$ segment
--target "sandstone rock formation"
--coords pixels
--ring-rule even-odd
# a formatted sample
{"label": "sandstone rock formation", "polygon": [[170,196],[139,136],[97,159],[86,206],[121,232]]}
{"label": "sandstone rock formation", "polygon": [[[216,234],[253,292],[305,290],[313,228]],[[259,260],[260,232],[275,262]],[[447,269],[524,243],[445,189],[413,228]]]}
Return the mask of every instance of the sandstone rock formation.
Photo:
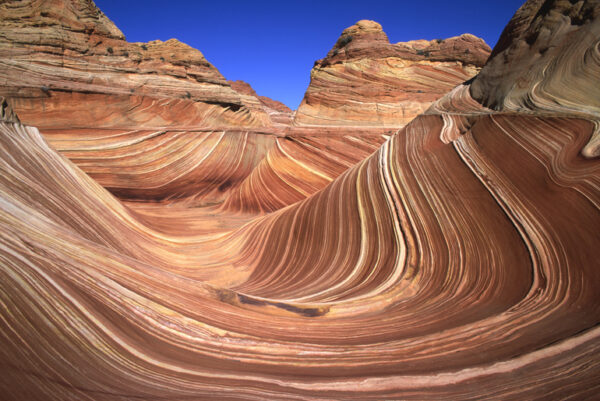
{"label": "sandstone rock formation", "polygon": [[227,194],[221,209],[226,211],[251,213],[275,211],[304,199],[319,191],[348,169],[374,152],[389,136],[382,133],[348,133],[334,131],[320,134],[294,134],[275,139],[275,144],[260,162],[244,180]]}
{"label": "sandstone rock formation", "polygon": [[289,125],[291,122],[292,114],[292,110],[283,103],[264,96],[259,96],[248,83],[240,80],[235,81],[228,81],[233,89],[240,94],[250,96],[250,102],[254,103],[256,98],[259,101],[260,105],[267,113],[273,123],[278,124]]}
{"label": "sandstone rock formation", "polygon": [[2,121],[14,123],[18,123],[20,122],[17,115],[8,103],[6,99],[2,97],[0,97],[0,121]]}
{"label": "sandstone rock formation", "polygon": [[129,131],[82,129],[68,130],[43,130],[45,138],[52,147],[68,158],[100,184],[122,199],[129,200],[163,201],[184,199],[195,204],[222,202],[226,193],[247,177],[274,145],[275,137],[237,130],[220,131],[180,130],[133,130]]}
{"label": "sandstone rock formation", "polygon": [[[275,137],[283,135],[291,121],[292,111],[281,103],[258,95],[249,85],[240,81],[228,81],[196,50],[174,39],[164,42],[128,43],[121,32],[91,1],[71,0],[64,2],[24,1],[0,3],[0,27],[4,34],[0,39],[0,93],[26,124],[38,127],[50,144],[114,194],[125,200],[167,201],[184,199],[190,204],[203,205],[223,202],[229,192],[237,188],[269,152],[276,153]],[[286,153],[287,163],[272,166],[286,179],[255,182],[252,188],[263,187],[280,194],[278,200],[243,196],[237,191],[228,208],[237,205],[247,211],[271,211],[299,200],[317,191],[355,162],[373,152],[375,148],[361,146],[362,140],[352,140],[347,157],[341,155],[327,174],[328,178],[297,192],[296,173],[285,169],[291,166],[298,168],[297,159],[309,173],[320,165],[330,163],[331,158],[322,153],[323,159],[310,155],[308,160],[300,154]],[[321,140],[321,133],[302,132],[294,138],[314,143]],[[370,135],[381,143],[383,139],[379,131]],[[354,138],[355,134],[345,132],[346,137]],[[262,161],[261,171],[269,164]]]}
{"label": "sandstone rock formation", "polygon": [[472,78],[485,63],[490,50],[483,40],[469,34],[443,40],[439,39],[430,41],[422,40],[391,44],[379,24],[373,21],[364,20],[344,30],[335,45],[325,58],[316,62],[311,74],[311,82],[303,100],[296,113],[294,123],[301,126],[322,125],[401,127],[428,108],[431,103],[460,83]]}
{"label": "sandstone rock formation", "polygon": [[[0,95],[7,98],[24,123],[42,128],[120,128],[124,129],[157,128],[188,128],[192,126],[242,126],[255,127],[269,125],[268,116],[261,110],[250,110],[243,105],[240,95],[233,90],[222,75],[204,57],[200,52],[174,39],[144,43],[128,43],[117,27],[89,0],[49,1],[28,0],[19,2],[8,1],[0,3]],[[79,106],[84,103],[89,106],[84,109]]]}
{"label": "sandstone rock formation", "polygon": [[[63,130],[45,133],[19,123],[7,101],[0,124],[0,346],[0,393],[5,400],[244,399],[252,400],[509,399],[594,399],[600,391],[600,246],[600,158],[589,148],[599,125],[593,102],[600,94],[595,82],[600,44],[598,11],[600,2],[529,1],[517,12],[483,71],[473,82],[457,86],[385,141],[384,131],[326,129],[291,129],[284,137],[240,129],[224,147],[213,136],[226,140],[228,130],[205,134],[144,131],[79,137]],[[95,164],[124,157],[133,168],[156,170],[156,182],[170,183],[168,175],[193,170],[179,164],[200,164],[211,179],[224,184],[233,182],[221,170],[234,160],[248,166],[246,178],[225,193],[222,205],[190,207],[184,203],[123,202],[104,188],[127,179],[86,174],[72,148],[89,149]],[[575,60],[563,60],[559,51],[549,60],[521,47],[522,32],[536,33],[539,37],[572,50]],[[261,160],[249,144],[239,144],[243,131],[268,137],[272,143]],[[198,159],[176,158],[176,146],[201,149],[207,140],[215,150]],[[555,99],[561,76],[583,84]],[[354,163],[347,147],[353,142],[370,155]],[[157,164],[163,155],[174,167],[143,166],[148,159]],[[154,181],[150,175],[139,179],[145,185]],[[583,35],[590,41],[568,42]],[[186,189],[170,186],[164,193]],[[547,65],[541,73],[535,60]],[[297,189],[279,192],[286,185]]]}
{"label": "sandstone rock formation", "polygon": [[[164,201],[185,199],[188,203],[203,205],[223,202],[229,192],[239,186],[267,154],[275,143],[275,136],[280,136],[290,124],[292,113],[284,104],[257,95],[249,85],[240,81],[229,82],[196,50],[174,39],[164,42],[128,43],[121,32],[91,1],[71,0],[66,2],[48,1],[5,2],[0,4],[2,36],[0,40],[0,93],[26,124],[37,126],[52,146],[68,157],[93,178],[122,199]],[[329,182],[320,180],[321,184],[299,193],[284,181],[259,182],[275,192],[293,192],[293,196],[283,196],[275,203],[267,197],[244,203],[243,210],[271,210],[290,204],[315,192]],[[356,150],[350,149],[348,160],[356,161],[368,154],[360,143]],[[294,176],[282,166],[295,165],[297,156],[292,161],[276,167],[283,175]],[[329,172],[330,180],[342,172],[339,167]],[[318,164],[328,163],[326,156],[324,161],[314,160]],[[305,161],[302,165],[311,170],[312,166]],[[349,166],[347,159],[341,165]]]}
{"label": "sandstone rock formation", "polygon": [[[600,98],[597,91],[600,74],[600,48],[597,41],[600,36],[600,25],[596,22],[600,14],[600,6],[596,1],[582,2],[559,1],[543,2],[539,0],[528,2],[522,6],[503,32],[489,62],[470,88],[473,97],[483,104],[496,110],[529,112],[564,113],[594,120],[600,120]],[[582,153],[589,157],[600,156],[600,137],[597,133]]]}

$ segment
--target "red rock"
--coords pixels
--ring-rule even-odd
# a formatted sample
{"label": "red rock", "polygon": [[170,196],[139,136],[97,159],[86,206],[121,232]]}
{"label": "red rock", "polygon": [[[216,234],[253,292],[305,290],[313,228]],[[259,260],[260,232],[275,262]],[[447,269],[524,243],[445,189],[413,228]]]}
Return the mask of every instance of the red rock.
{"label": "red rock", "polygon": [[0,97],[0,121],[2,121],[14,123],[18,123],[20,122],[17,115],[5,99],[2,97]]}
{"label": "red rock", "polygon": [[345,30],[325,59],[317,61],[311,73],[311,82],[303,100],[295,115],[294,124],[301,126],[328,125],[401,127],[428,108],[431,103],[460,83],[473,77],[484,64],[490,50],[483,40],[468,34],[443,40],[424,41],[420,40],[403,43],[390,44],[380,25],[376,22],[363,20]]}
{"label": "red rock", "polygon": [[264,96],[259,96],[249,84],[240,80],[235,81],[229,81],[232,88],[239,93],[250,97],[250,100],[245,100],[254,105],[251,107],[255,107],[256,100],[258,100],[261,109],[268,114],[272,122],[273,123],[287,126],[291,123],[292,117],[292,110],[282,103]]}
{"label": "red rock", "polygon": [[[255,127],[269,125],[268,115],[260,110],[249,110],[242,103],[239,94],[232,90],[223,76],[204,57],[200,52],[174,39],[165,42],[127,43],[122,34],[90,0],[42,1],[28,0],[19,3],[5,2],[0,5],[0,29],[3,33],[0,43],[0,95],[7,98],[24,123],[44,128],[56,128],[64,124],[60,118],[68,119],[77,111],[79,103],[89,96],[91,102],[100,101],[105,107],[97,108],[90,120],[80,115],[77,126],[113,128],[152,128],[202,126],[246,126]],[[128,126],[118,117],[134,110],[135,117]],[[50,110],[50,116],[40,110]]]}
{"label": "red rock", "polygon": [[[519,10],[490,62],[473,82],[458,85],[380,145],[387,130],[369,127],[286,128],[284,138],[247,127],[235,131],[99,130],[48,130],[45,134],[17,122],[9,105],[0,101],[2,115],[13,120],[0,122],[0,351],[1,359],[0,392],[3,400],[250,399],[422,400],[427,399],[595,399],[600,387],[600,247],[600,158],[584,153],[599,126],[592,97],[600,97],[596,77],[598,48],[581,39],[598,29],[597,2],[532,1]],[[194,194],[194,181],[215,181],[198,187],[225,202],[212,206],[178,203],[121,202],[97,182],[134,191],[133,181],[149,192]],[[548,48],[552,60],[524,50],[519,43],[522,32],[561,46],[574,61]],[[575,83],[587,82],[580,95],[568,87],[559,98],[556,91],[564,77]],[[376,43],[382,36],[370,31]]]}
{"label": "red rock", "polygon": [[[600,35],[600,1],[575,2],[559,1],[529,1],[520,8],[504,30],[487,64],[470,87],[473,97],[485,105],[499,111],[518,111],[554,114],[565,113],[600,122],[600,98],[596,85],[589,82],[600,75],[599,47]],[[600,157],[600,128],[595,133],[581,153],[586,157]]]}
{"label": "red rock", "polygon": [[292,110],[282,102],[275,100],[265,96],[258,96],[258,97],[265,106],[271,109],[281,113],[286,113],[291,114]]}

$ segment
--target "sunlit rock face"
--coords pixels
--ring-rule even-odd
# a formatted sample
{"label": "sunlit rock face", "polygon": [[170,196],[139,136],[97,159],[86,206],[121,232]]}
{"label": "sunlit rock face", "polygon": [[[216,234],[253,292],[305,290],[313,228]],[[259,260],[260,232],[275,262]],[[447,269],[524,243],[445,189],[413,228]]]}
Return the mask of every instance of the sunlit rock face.
{"label": "sunlit rock face", "polygon": [[[581,2],[556,0],[551,2],[531,1],[522,6],[503,32],[489,62],[470,88],[473,97],[485,105],[499,111],[518,111],[525,112],[536,111],[548,113],[564,113],[594,120],[600,120],[600,97],[597,89],[600,79],[600,26],[597,22],[600,15],[600,7],[597,1]],[[597,133],[582,153],[587,157],[600,157],[600,137]]]}
{"label": "sunlit rock face", "polygon": [[[276,138],[284,136],[292,118],[292,111],[280,102],[257,95],[249,85],[241,81],[228,81],[196,50],[174,39],[164,42],[128,43],[118,28],[89,0],[8,2],[0,4],[2,36],[0,40],[0,93],[24,123],[38,127],[50,145],[67,157],[103,186],[124,201],[185,201],[191,205],[210,205],[224,202],[230,192],[235,195],[226,205],[228,210],[255,211],[272,211],[311,195],[354,163],[374,151],[376,146],[364,146],[364,141],[378,145],[386,138],[379,132],[371,133],[374,139],[352,140],[343,147],[349,154],[338,153],[333,157],[305,146],[284,153],[284,163],[267,164],[267,154],[277,153]],[[303,131],[293,136],[319,149],[327,146],[321,132]],[[262,171],[276,169],[279,175],[267,180],[246,179],[260,163]],[[317,173],[318,178],[310,183],[297,184],[300,177],[325,169],[329,165],[333,165],[324,178]],[[238,187],[251,188],[251,192],[268,190],[272,195],[259,198]],[[355,138],[354,132],[345,132],[346,138]],[[298,167],[305,170],[305,174],[297,174]],[[293,140],[278,140],[286,145]]]}
{"label": "sunlit rock face", "polygon": [[[83,134],[40,134],[37,128],[19,123],[9,101],[0,102],[3,120],[0,124],[0,318],[0,393],[5,400],[118,400],[139,399],[358,400],[595,399],[600,391],[600,251],[600,160],[588,150],[598,126],[593,99],[600,97],[596,81],[598,34],[590,44],[569,43],[575,50],[585,46],[583,59],[562,61],[559,52],[540,76],[519,80],[518,92],[505,85],[497,66],[512,62],[537,72],[537,53],[520,51],[518,61],[502,51],[514,47],[523,31],[547,25],[523,22],[554,15],[562,25],[568,3],[559,1],[528,2],[517,12],[490,60],[472,84],[458,85],[395,134],[365,129],[290,129],[283,135],[270,135],[262,158],[244,156],[249,145],[222,145],[210,142],[212,135],[228,136],[226,131],[215,132],[205,138],[218,153],[196,161],[224,187],[233,182],[220,175],[233,149],[249,174],[217,204],[191,208],[186,202],[124,202],[107,191],[100,175],[86,174],[73,150],[57,150],[60,141],[90,140],[88,145],[117,149],[108,133],[99,141]],[[597,32],[599,2],[586,0],[568,12],[570,21],[585,21],[552,31],[549,40],[566,45],[569,32]],[[551,105],[547,102],[561,76],[589,79],[578,93],[566,92]],[[179,163],[167,140],[144,148],[141,129],[131,133],[142,152],[163,152]],[[524,107],[489,99],[522,99],[523,93],[536,94]],[[118,159],[121,155],[95,153],[99,162]],[[305,195],[277,191],[286,184]],[[131,166],[144,166],[145,157],[130,159]],[[166,167],[156,175],[157,182],[171,171]],[[180,140],[170,131],[158,136]],[[360,147],[366,155],[347,156]],[[577,68],[578,73],[553,67]]]}
{"label": "sunlit rock face", "polygon": [[311,83],[293,121],[298,126],[324,125],[401,127],[428,108],[431,103],[460,83],[472,78],[487,60],[490,50],[483,40],[469,34],[442,40],[419,40],[391,44],[379,24],[373,21],[364,20],[344,30],[335,45],[325,58],[316,62],[311,74]]}
{"label": "sunlit rock face", "polygon": [[223,77],[204,57],[202,53],[174,39],[144,43],[128,43],[119,29],[89,0],[49,1],[28,0],[19,2],[9,1],[0,3],[0,70],[1,96],[8,97],[12,107],[24,123],[42,128],[100,128],[185,128],[198,125],[218,127],[243,125],[250,127],[269,125],[269,118],[263,110],[249,110]]}
{"label": "sunlit rock face", "polygon": [[268,114],[271,120],[271,123],[277,125],[277,124],[286,126],[290,124],[292,117],[292,110],[284,104],[276,100],[274,100],[264,96],[259,96],[248,83],[240,80],[235,81],[228,81],[233,89],[240,94],[245,96],[245,101],[254,106],[251,107],[258,107]]}
{"label": "sunlit rock face", "polygon": [[351,167],[373,153],[388,139],[391,134],[337,130],[320,130],[316,132],[293,132],[284,137],[278,137],[263,159],[241,183],[229,192],[221,207],[224,211],[245,213],[272,212],[306,198],[322,189]]}

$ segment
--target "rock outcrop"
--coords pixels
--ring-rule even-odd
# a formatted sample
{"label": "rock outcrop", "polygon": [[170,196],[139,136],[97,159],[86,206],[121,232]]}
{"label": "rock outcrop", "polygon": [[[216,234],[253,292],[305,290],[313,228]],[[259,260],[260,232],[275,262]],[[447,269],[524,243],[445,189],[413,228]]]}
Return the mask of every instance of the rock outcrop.
{"label": "rock outcrop", "polygon": [[485,63],[490,50],[483,40],[469,34],[442,40],[419,40],[402,43],[391,44],[379,24],[373,21],[364,20],[344,30],[335,45],[325,58],[316,62],[311,73],[311,82],[303,100],[296,113],[294,123],[301,126],[322,125],[349,126],[374,126],[401,127],[428,108],[431,103],[460,83],[472,78]]}
{"label": "rock outcrop", "polygon": [[119,29],[89,0],[49,1],[27,0],[19,2],[6,1],[0,5],[0,95],[6,98],[24,123],[43,128],[81,127],[124,128],[170,128],[245,126],[252,127],[269,126],[269,117],[261,110],[249,110],[218,70],[209,63],[200,52],[174,39],[144,43],[128,43]]}
{"label": "rock outcrop", "polygon": [[[481,74],[472,82],[459,85],[387,139],[346,128],[353,136],[341,137],[340,128],[292,130],[284,137],[267,136],[272,143],[263,159],[252,156],[250,142],[220,146],[212,135],[227,136],[221,130],[207,135],[186,132],[184,141],[176,132],[105,135],[97,141],[63,132],[42,135],[36,128],[22,125],[3,103],[0,127],[0,364],[0,393],[5,400],[121,400],[128,399],[367,400],[398,399],[502,400],[595,399],[600,391],[600,251],[600,158],[586,150],[599,126],[593,103],[600,95],[596,74],[600,36],[583,43],[569,41],[598,30],[598,1],[530,0],[517,12]],[[168,182],[195,163],[204,164],[205,176],[230,188],[229,173],[248,174],[237,187],[225,191],[221,205],[194,207],[181,203],[122,202],[97,182],[117,186],[127,177],[91,177],[76,165],[72,148],[86,148],[99,162],[129,157],[130,168],[148,169],[141,183]],[[550,60],[522,49],[522,32],[586,55],[562,61],[562,53],[549,48]],[[216,152],[178,164],[176,146],[198,148],[209,140]],[[579,95],[567,91],[551,103],[562,75],[572,82],[587,82]],[[143,165],[160,153],[173,162],[173,169]],[[348,158],[354,141],[371,154],[354,163]],[[68,141],[60,153],[55,149],[62,140]],[[249,128],[230,136],[235,141]],[[250,168],[230,169],[237,162]],[[539,74],[537,60],[547,66]],[[278,191],[286,185],[299,191]],[[239,158],[229,157],[233,147]]]}
{"label": "rock outcrop", "polygon": [[[529,1],[521,7],[503,32],[490,60],[470,87],[473,97],[484,105],[499,111],[562,113],[600,121],[600,97],[597,90],[600,74],[600,25],[597,21],[600,15],[600,1]],[[588,157],[600,157],[600,129],[581,153]]]}
{"label": "rock outcrop", "polygon": [[291,123],[292,115],[292,110],[283,103],[264,96],[259,96],[251,86],[246,82],[239,80],[235,81],[229,81],[232,88],[241,95],[247,96],[250,98],[244,98],[248,103],[253,105],[250,107],[255,107],[256,101],[257,99],[260,106],[269,116],[272,122],[273,123],[287,126]]}

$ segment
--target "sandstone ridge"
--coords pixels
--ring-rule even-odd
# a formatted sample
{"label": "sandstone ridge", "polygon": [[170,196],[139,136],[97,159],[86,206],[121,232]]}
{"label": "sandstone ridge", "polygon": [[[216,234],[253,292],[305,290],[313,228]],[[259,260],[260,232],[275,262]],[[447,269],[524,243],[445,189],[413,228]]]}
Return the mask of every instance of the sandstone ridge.
{"label": "sandstone ridge", "polygon": [[[2,36],[0,40],[0,69],[1,95],[7,98],[25,123],[43,128],[72,127],[138,128],[208,126],[270,126],[270,120],[263,110],[249,110],[219,71],[206,60],[201,52],[173,39],[163,42],[158,40],[147,43],[128,43],[118,29],[90,0],[50,1],[27,0],[22,2],[3,2],[0,6]],[[77,106],[83,102],[95,105],[82,110]]]}
{"label": "sandstone ridge", "polygon": [[491,50],[482,39],[466,34],[457,37],[429,41],[421,40],[391,44],[379,24],[373,21],[363,20],[344,30],[334,46],[325,58],[317,61],[311,72],[311,82],[303,100],[295,115],[294,124],[298,126],[366,126],[401,127],[428,108],[431,103],[458,84],[472,78],[484,64]]}

